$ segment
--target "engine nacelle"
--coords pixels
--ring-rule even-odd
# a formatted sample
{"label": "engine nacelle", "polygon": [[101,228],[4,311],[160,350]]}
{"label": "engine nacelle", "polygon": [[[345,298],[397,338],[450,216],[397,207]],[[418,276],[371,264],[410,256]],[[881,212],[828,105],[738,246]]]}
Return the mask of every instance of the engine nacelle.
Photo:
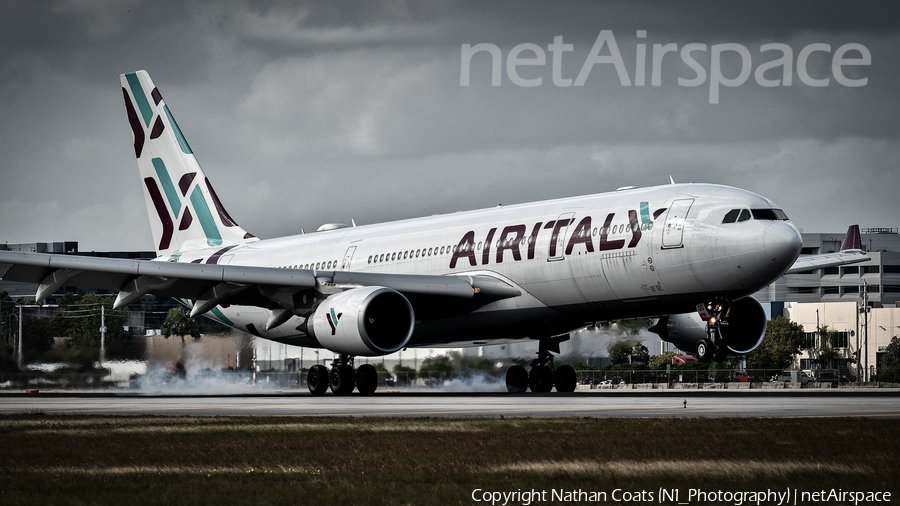
{"label": "engine nacelle", "polygon": [[[757,300],[751,297],[745,298],[732,302],[727,325],[718,326],[719,334],[729,351],[729,356],[746,354],[757,348],[764,338],[767,322],[766,316],[763,308]],[[693,353],[697,348],[699,341],[707,337],[707,323],[703,321],[697,312],[664,316],[650,330],[658,334],[660,338],[675,345],[679,349]]]}
{"label": "engine nacelle", "polygon": [[305,329],[324,347],[334,352],[364,356],[380,356],[395,352],[406,346],[412,335],[415,321],[413,309],[407,299],[397,291],[384,287],[363,287],[352,289],[329,297],[321,303],[310,317]]}

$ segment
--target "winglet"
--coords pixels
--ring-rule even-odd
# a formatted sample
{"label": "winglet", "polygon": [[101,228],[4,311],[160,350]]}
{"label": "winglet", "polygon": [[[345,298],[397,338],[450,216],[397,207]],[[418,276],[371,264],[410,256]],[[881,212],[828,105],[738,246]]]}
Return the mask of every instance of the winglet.
{"label": "winglet", "polygon": [[673,186],[675,184],[674,180],[671,174],[670,177],[670,182]]}
{"label": "winglet", "polygon": [[841,251],[852,250],[862,250],[859,226],[857,225],[851,225],[848,229],[847,233],[843,241],[840,249]]}

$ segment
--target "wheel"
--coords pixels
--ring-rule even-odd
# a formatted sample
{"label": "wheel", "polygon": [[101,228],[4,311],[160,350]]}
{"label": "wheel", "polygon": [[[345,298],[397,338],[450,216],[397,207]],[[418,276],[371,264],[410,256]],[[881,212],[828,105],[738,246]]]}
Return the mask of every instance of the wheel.
{"label": "wheel", "polygon": [[720,341],[716,346],[716,349],[714,357],[714,361],[719,362],[726,361],[729,351],[726,345]]}
{"label": "wheel", "polygon": [[574,392],[577,382],[577,378],[575,370],[569,365],[562,365],[555,371],[555,384],[557,392]]}
{"label": "wheel", "polygon": [[529,384],[532,392],[550,392],[553,386],[553,374],[551,369],[545,365],[536,365],[538,366],[533,366],[529,374]]}
{"label": "wheel", "polygon": [[331,391],[336,395],[347,395],[351,393],[355,385],[355,380],[353,368],[348,365],[339,365],[332,368],[329,377]]}
{"label": "wheel", "polygon": [[506,375],[506,385],[509,393],[521,393],[526,391],[529,382],[528,374],[525,368],[520,365],[514,365],[509,368]]}
{"label": "wheel", "polygon": [[701,338],[697,345],[697,352],[696,350],[697,359],[702,362],[707,362],[711,360],[713,355],[713,346],[711,342],[705,338]]}
{"label": "wheel", "polygon": [[307,382],[309,391],[314,395],[321,395],[325,393],[329,386],[328,379],[328,372],[324,365],[315,365],[309,369],[307,376]]}
{"label": "wheel", "polygon": [[364,395],[369,395],[375,392],[377,388],[378,380],[377,372],[373,366],[369,364],[362,364],[357,370],[355,376],[355,383],[358,391]]}

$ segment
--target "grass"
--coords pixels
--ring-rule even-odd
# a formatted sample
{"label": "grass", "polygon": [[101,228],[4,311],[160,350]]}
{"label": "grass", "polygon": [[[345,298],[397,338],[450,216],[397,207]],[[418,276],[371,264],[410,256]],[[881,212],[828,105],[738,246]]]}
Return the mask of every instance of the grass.
{"label": "grass", "polygon": [[691,487],[712,491],[803,490],[886,491],[900,498],[899,419],[815,419],[433,419],[246,417],[109,417],[56,416],[30,413],[0,418],[0,504],[78,505],[83,504],[292,504],[471,504],[473,489],[488,491],[547,490],[553,489],[594,491],[679,489],[683,498]]}

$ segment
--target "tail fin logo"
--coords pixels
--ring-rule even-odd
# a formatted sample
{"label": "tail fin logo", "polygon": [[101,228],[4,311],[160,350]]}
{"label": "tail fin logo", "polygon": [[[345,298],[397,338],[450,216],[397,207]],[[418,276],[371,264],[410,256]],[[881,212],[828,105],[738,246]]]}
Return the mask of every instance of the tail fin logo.
{"label": "tail fin logo", "polygon": [[332,335],[336,335],[336,327],[343,313],[337,313],[335,316],[335,312],[333,308],[331,308],[329,313],[326,314],[326,318],[331,328]]}
{"label": "tail fin logo", "polygon": [[186,247],[217,247],[226,242],[238,244],[255,240],[254,236],[242,230],[226,211],[195,158],[193,152],[160,93],[146,72],[138,71],[121,75],[121,82],[129,123],[134,135],[134,150],[146,191],[148,210],[152,217],[154,210],[160,222],[154,226],[154,236],[158,242],[158,253],[163,254]]}

